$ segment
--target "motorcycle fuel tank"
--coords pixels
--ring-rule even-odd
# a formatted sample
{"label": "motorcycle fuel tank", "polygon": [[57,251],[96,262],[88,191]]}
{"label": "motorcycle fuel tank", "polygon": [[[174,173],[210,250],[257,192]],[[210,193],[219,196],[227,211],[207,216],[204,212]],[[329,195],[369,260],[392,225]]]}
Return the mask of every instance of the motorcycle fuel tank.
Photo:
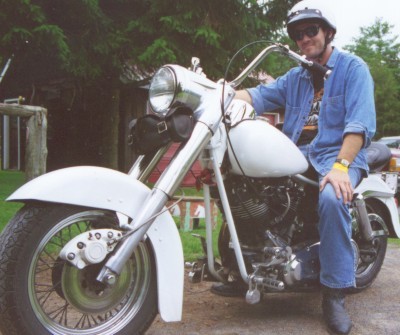
{"label": "motorcycle fuel tank", "polygon": [[229,135],[232,146],[228,145],[228,151],[233,173],[241,175],[245,175],[251,177],[280,177],[298,174],[305,172],[308,168],[308,164],[303,154],[291,140],[274,126],[270,125],[267,119],[260,117],[243,120],[237,124],[229,131]]}

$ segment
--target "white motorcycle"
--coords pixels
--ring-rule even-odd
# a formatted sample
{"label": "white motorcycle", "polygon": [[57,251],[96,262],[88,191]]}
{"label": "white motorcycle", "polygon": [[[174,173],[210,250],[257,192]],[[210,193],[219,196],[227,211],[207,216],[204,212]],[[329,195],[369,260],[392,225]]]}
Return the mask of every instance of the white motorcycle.
{"label": "white motorcycle", "polygon": [[[26,204],[8,224],[0,238],[0,328],[3,334],[46,334],[69,335],[100,334],[104,335],[143,334],[158,314],[167,322],[181,320],[184,278],[184,258],[177,226],[165,205],[176,193],[182,180],[194,162],[199,159],[205,172],[203,177],[206,218],[205,258],[194,264],[190,276],[193,281],[208,279],[226,283],[231,281],[240,282],[247,287],[246,301],[253,304],[260,301],[262,293],[318,287],[318,257],[319,245],[314,208],[318,193],[315,181],[306,175],[308,164],[301,152],[286,136],[261,117],[257,117],[252,107],[244,102],[234,101],[236,88],[269,53],[278,52],[306,66],[322,71],[328,78],[329,72],[279,44],[273,44],[262,51],[246,69],[232,83],[214,82],[206,78],[196,58],[190,70],[177,65],[165,65],[153,77],[149,93],[149,102],[154,113],[137,120],[133,133],[138,151],[143,153],[137,160],[128,174],[97,167],[76,167],[63,169],[43,175],[24,185],[9,197],[8,201],[19,201]],[[388,236],[400,237],[400,227],[393,186],[388,184],[388,175],[371,173],[357,188],[352,206],[354,251],[357,257],[357,291],[369,287],[378,274],[385,256]],[[180,148],[153,188],[148,188],[144,183],[174,140],[181,143]],[[224,218],[218,243],[221,262],[217,262],[212,249],[211,197],[217,200]]]}

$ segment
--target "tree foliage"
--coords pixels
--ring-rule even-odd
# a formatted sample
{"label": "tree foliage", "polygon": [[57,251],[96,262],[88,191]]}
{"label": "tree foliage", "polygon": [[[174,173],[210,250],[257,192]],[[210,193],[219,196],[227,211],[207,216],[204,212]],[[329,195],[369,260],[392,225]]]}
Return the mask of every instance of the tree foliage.
{"label": "tree foliage", "polygon": [[[84,142],[80,136],[98,136],[95,129],[101,129],[108,134],[116,134],[118,104],[121,98],[119,93],[121,73],[130,73],[130,80],[137,80],[149,75],[162,64],[173,63],[189,66],[191,56],[199,57],[208,76],[213,79],[221,78],[224,74],[228,63],[237,50],[246,44],[257,40],[291,42],[285,37],[284,24],[287,11],[297,0],[73,0],[0,0],[0,60],[2,65],[12,55],[13,60],[1,88],[3,93],[16,87],[29,87],[61,77],[69,77],[73,79],[82,95],[81,104],[95,106],[98,117],[88,119],[94,132],[89,132],[89,125],[83,131],[76,124],[73,133],[78,144]],[[375,82],[375,95],[378,125],[377,137],[400,134],[400,85],[399,42],[390,34],[391,26],[379,19],[373,26],[361,29],[361,37],[344,48],[363,58],[368,64]],[[231,80],[267,43],[258,43],[244,50],[232,65],[228,75]],[[269,57],[263,65],[274,78],[294,64],[281,57]],[[106,157],[111,149],[103,145],[102,155]],[[81,108],[79,112],[82,119],[88,108]],[[89,96],[97,102],[83,100]],[[85,91],[88,85],[93,90],[89,93]],[[49,124],[50,133],[53,124]],[[105,141],[111,140],[104,136]]]}
{"label": "tree foliage", "polygon": [[397,36],[393,36],[391,33],[392,26],[385,22],[381,19],[377,19],[374,24],[369,27],[360,28],[361,33],[360,37],[354,40],[354,44],[345,46],[345,49],[363,58],[369,66],[375,85],[375,101],[377,113],[377,138],[384,136],[396,135],[400,135],[400,44],[397,40]]}
{"label": "tree foliage", "polygon": [[165,63],[189,64],[191,55],[200,57],[211,76],[220,76],[230,56],[243,45],[254,40],[271,38],[282,25],[288,9],[294,1],[284,1],[228,0],[223,1],[205,0],[80,0],[0,0],[1,9],[0,14],[0,50],[2,55],[15,54],[14,69],[29,75],[30,81],[61,72],[88,80],[97,79],[103,76],[118,76],[127,59],[140,72],[148,72]]}
{"label": "tree foliage", "polygon": [[[3,99],[6,91],[14,92],[23,87],[34,87],[45,84],[51,80],[68,77],[73,79],[79,93],[71,95],[78,103],[68,105],[68,125],[59,130],[58,136],[68,128],[69,141],[75,141],[75,147],[91,142],[90,152],[100,152],[107,165],[115,167],[117,151],[115,145],[119,120],[117,113],[119,108],[121,81],[121,73],[129,73],[132,80],[137,80],[150,75],[162,64],[174,62],[189,67],[191,56],[199,57],[207,75],[213,79],[221,78],[231,57],[240,47],[252,41],[276,39],[280,34],[288,8],[292,6],[295,0],[111,0],[0,0],[0,59],[2,64],[13,55],[13,60],[6,76],[6,81],[1,82]],[[237,74],[239,69],[245,66],[256,48],[247,48],[239,59],[232,64],[231,76]],[[96,108],[96,117],[83,115]],[[50,118],[49,129],[50,134],[53,126]],[[43,101],[28,101],[33,105]],[[100,136],[99,131],[110,136]],[[82,136],[92,137],[89,141]],[[115,139],[109,139],[112,133]],[[260,44],[257,48],[266,47]]]}

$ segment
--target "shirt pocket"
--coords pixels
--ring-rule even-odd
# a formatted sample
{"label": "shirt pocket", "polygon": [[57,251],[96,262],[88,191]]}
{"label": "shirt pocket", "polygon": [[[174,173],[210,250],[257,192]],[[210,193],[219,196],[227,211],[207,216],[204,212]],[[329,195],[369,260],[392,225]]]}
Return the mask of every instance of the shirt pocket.
{"label": "shirt pocket", "polygon": [[325,125],[330,128],[344,128],[345,122],[345,110],[344,95],[339,95],[341,96],[329,97],[323,101],[321,113],[320,117],[324,120]]}

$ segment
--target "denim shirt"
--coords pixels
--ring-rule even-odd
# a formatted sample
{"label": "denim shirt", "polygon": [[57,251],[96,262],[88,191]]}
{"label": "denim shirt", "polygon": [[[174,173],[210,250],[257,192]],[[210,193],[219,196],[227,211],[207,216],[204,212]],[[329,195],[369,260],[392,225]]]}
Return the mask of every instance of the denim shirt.
{"label": "denim shirt", "polygon": [[[324,93],[321,104],[318,123],[318,134],[308,146],[308,159],[319,174],[326,175],[332,168],[342,146],[344,136],[349,133],[362,134],[364,140],[363,147],[353,161],[352,166],[360,168],[368,173],[367,157],[365,148],[369,146],[376,129],[376,118],[374,98],[374,88],[373,81],[368,68],[364,61],[355,55],[334,49],[326,65],[332,72],[330,76],[324,83]],[[247,90],[251,96],[256,113],[260,114],[280,108],[285,108],[283,131],[295,144],[298,140],[311,110],[314,93],[311,72],[299,66],[290,70],[271,84],[258,86]]]}

